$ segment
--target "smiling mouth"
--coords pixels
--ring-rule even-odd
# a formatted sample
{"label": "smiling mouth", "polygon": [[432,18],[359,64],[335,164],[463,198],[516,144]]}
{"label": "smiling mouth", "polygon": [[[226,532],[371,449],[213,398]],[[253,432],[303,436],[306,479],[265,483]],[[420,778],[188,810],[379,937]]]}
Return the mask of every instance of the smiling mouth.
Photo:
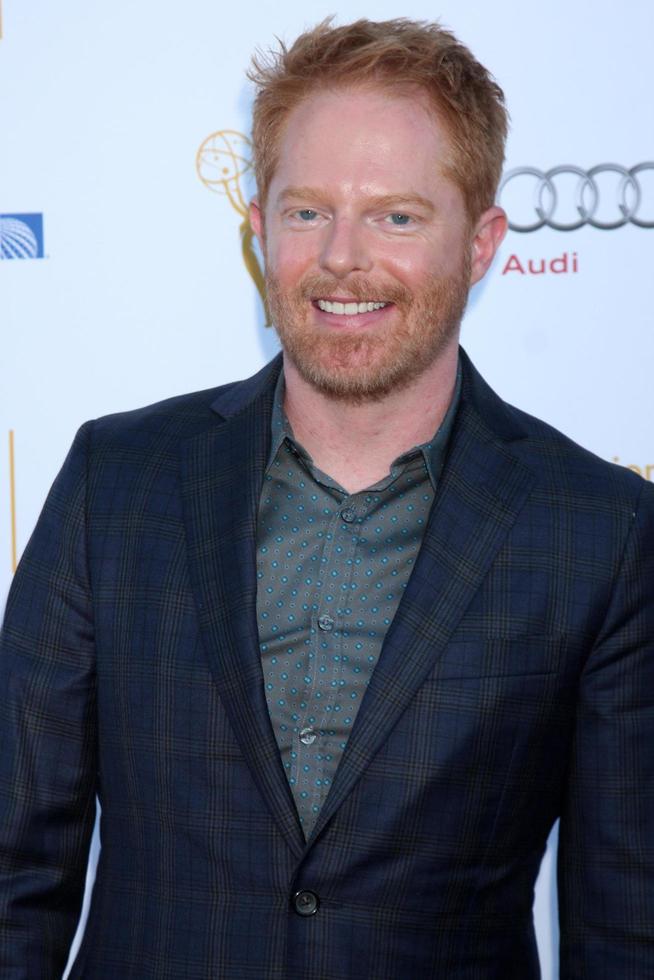
{"label": "smiling mouth", "polygon": [[387,302],[379,301],[349,302],[330,301],[321,299],[315,301],[319,309],[330,314],[348,316],[370,312],[381,309],[389,305]]}

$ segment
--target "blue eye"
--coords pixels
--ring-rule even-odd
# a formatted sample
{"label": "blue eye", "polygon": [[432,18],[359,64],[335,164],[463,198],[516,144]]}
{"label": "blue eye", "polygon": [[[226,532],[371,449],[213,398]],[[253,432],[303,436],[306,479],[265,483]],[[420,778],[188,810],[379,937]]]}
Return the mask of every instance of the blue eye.
{"label": "blue eye", "polygon": [[395,213],[388,216],[392,224],[398,226],[406,226],[411,220],[410,216],[402,213]]}
{"label": "blue eye", "polygon": [[317,212],[311,209],[302,209],[296,212],[302,221],[310,221],[314,220],[317,216]]}

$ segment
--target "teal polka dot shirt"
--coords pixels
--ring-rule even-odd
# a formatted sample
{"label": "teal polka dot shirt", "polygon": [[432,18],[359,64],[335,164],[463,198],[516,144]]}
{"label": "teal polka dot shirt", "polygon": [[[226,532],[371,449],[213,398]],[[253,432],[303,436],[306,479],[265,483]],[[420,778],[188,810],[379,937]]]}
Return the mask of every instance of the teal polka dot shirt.
{"label": "teal polka dot shirt", "polygon": [[265,694],[285,773],[294,797],[303,831],[308,838],[332,783],[382,647],[383,640],[406,588],[425,530],[458,401],[460,379],[444,421],[431,441],[396,458],[387,477],[365,490],[350,494],[317,467],[296,439],[283,411],[284,381],[282,372],[276,388],[273,410],[271,452],[260,499],[257,536],[257,615]]}

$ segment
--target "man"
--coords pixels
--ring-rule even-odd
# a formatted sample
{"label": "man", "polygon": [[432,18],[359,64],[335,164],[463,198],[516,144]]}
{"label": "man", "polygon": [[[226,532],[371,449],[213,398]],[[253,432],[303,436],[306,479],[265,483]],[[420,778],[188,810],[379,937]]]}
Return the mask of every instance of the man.
{"label": "man", "polygon": [[549,831],[560,816],[561,978],[640,980],[654,974],[653,784],[654,492],[648,483],[585,452],[546,425],[506,405],[487,387],[457,344],[468,288],[486,273],[507,226],[494,202],[506,125],[501,91],[466,49],[435,24],[358,22],[342,28],[323,23],[266,64],[255,64],[254,140],[258,190],[250,218],[265,255],[269,301],[284,353],[252,379],[84,425],[49,498],[10,593],[2,654],[2,766],[0,782],[0,973],[11,980],[60,976],[78,916],[96,793],[102,806],[102,849],[86,932],[72,977],[369,980],[531,980],[540,976],[532,920],[533,887]]}

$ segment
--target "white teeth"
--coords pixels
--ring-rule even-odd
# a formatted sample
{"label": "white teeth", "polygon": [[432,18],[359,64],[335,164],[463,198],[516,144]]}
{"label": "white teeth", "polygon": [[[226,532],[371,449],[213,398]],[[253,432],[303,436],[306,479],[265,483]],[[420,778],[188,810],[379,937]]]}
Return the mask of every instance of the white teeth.
{"label": "white teeth", "polygon": [[358,303],[354,302],[343,303],[335,301],[335,302],[319,299],[316,304],[322,311],[338,315],[354,315],[384,308],[388,303],[372,301]]}

